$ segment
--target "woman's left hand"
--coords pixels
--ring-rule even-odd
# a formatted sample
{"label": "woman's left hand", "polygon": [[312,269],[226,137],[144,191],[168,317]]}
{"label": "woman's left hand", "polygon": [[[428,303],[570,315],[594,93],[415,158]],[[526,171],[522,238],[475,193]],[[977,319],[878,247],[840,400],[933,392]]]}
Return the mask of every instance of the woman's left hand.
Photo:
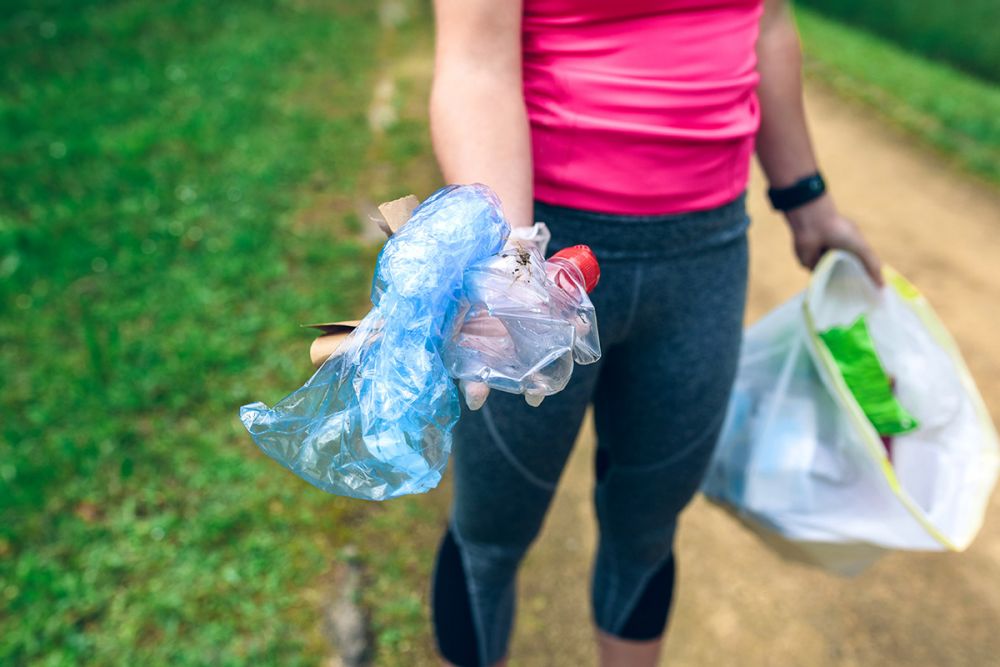
{"label": "woman's left hand", "polygon": [[860,259],[869,275],[877,285],[881,286],[883,282],[880,259],[868,243],[855,223],[838,212],[831,197],[827,194],[800,207],[787,212],[786,217],[793,234],[795,253],[802,265],[812,270],[827,250],[840,249],[853,253]]}

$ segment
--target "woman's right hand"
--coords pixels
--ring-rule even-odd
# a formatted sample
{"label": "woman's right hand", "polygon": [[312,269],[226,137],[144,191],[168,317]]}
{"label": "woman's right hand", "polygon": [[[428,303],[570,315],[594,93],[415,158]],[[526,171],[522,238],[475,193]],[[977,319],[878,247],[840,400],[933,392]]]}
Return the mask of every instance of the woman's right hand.
{"label": "woman's right hand", "polygon": [[[459,335],[474,343],[476,339],[487,341],[503,340],[510,337],[506,328],[500,320],[484,313],[470,318],[465,321]],[[467,380],[460,380],[459,385],[469,409],[475,411],[482,407],[489,396],[490,388],[486,383]],[[529,390],[524,395],[526,402],[533,407],[537,407],[544,400],[545,394]]]}

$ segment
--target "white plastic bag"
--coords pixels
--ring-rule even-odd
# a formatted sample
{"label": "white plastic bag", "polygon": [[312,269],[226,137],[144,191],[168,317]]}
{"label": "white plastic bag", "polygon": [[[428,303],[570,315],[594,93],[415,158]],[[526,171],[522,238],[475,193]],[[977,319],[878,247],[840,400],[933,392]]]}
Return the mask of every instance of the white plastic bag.
{"label": "white plastic bag", "polygon": [[[826,254],[804,292],[770,313],[746,331],[737,379],[716,455],[703,488],[707,496],[728,508],[784,555],[848,574],[860,571],[887,549],[964,551],[978,532],[1000,465],[997,433],[957,347],[922,295],[898,273],[886,269],[887,287],[878,291],[854,256],[839,251]],[[881,363],[894,380],[895,397],[919,422],[918,429],[892,437],[891,455],[849,389],[819,333],[854,321],[864,314]]]}

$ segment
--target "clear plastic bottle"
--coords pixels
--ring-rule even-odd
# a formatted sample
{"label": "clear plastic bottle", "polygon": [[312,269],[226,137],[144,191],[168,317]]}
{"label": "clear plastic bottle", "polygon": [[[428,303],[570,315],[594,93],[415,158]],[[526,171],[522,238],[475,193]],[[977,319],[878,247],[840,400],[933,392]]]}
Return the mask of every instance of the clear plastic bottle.
{"label": "clear plastic bottle", "polygon": [[540,402],[541,398],[561,391],[567,384],[575,364],[595,363],[601,355],[595,310],[587,294],[599,281],[599,268],[596,258],[587,246],[576,246],[562,250],[547,261],[532,250],[515,245],[468,268],[464,278],[464,291],[468,301],[465,316],[457,321],[455,334],[444,343],[443,358],[451,376],[461,381],[482,383],[493,389],[527,396]]}

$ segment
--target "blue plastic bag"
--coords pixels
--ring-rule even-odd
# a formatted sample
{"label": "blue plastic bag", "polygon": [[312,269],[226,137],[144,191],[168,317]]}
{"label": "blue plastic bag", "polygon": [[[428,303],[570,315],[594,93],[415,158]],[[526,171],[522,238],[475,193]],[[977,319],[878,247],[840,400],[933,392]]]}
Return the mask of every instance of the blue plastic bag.
{"label": "blue plastic bag", "polygon": [[415,210],[410,220],[389,239],[379,256],[371,297],[374,307],[345,342],[304,385],[271,408],[260,402],[241,407],[241,420],[258,446],[268,455],[319,489],[335,494],[374,500],[425,492],[437,486],[450,453],[453,428],[460,414],[459,393],[441,358],[442,345],[462,307],[463,273],[468,266],[500,251],[510,231],[495,195],[483,185],[449,186],[436,192]]}

